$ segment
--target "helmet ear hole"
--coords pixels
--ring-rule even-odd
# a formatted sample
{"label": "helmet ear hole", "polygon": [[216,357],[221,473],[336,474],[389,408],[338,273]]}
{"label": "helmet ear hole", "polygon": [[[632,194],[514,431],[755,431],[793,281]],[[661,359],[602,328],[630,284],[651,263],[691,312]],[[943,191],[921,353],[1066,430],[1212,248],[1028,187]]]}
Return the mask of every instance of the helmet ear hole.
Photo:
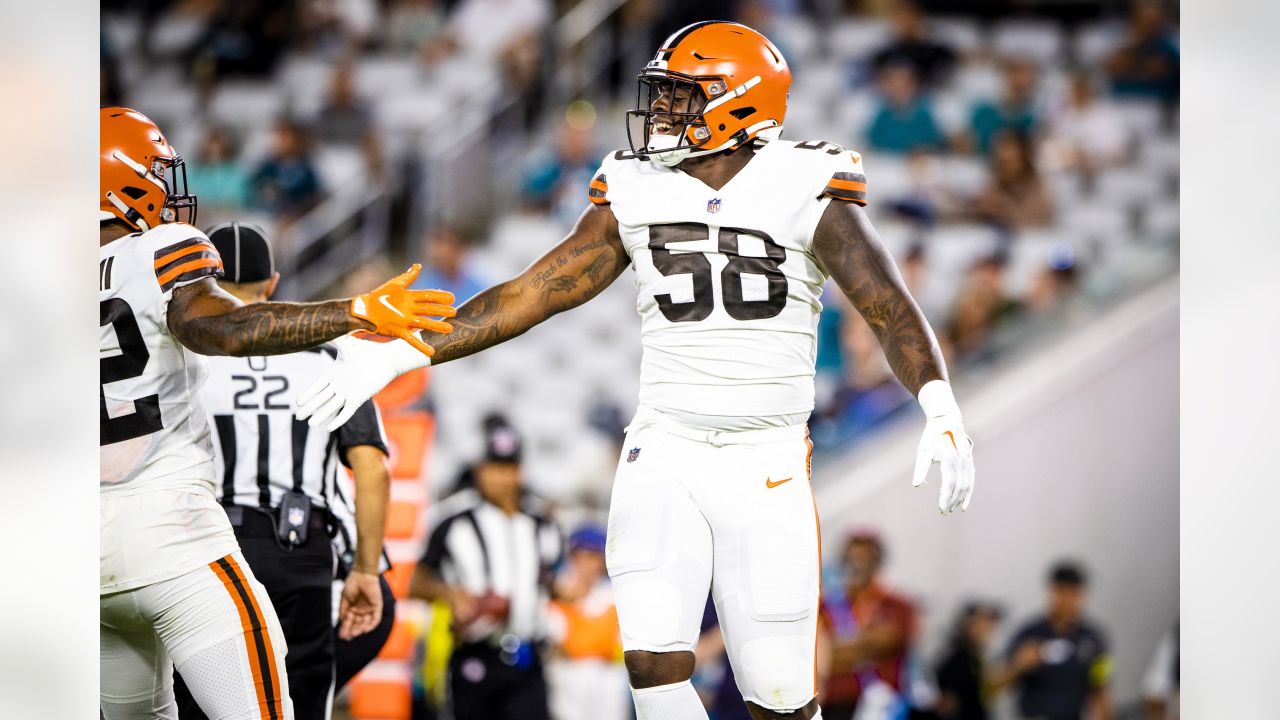
{"label": "helmet ear hole", "polygon": [[146,191],[140,188],[133,186],[126,186],[120,190],[132,200],[138,200],[146,195]]}
{"label": "helmet ear hole", "polygon": [[[731,110],[729,114],[739,120],[742,120],[756,112],[756,107],[747,107]],[[722,125],[721,129],[724,129]]]}

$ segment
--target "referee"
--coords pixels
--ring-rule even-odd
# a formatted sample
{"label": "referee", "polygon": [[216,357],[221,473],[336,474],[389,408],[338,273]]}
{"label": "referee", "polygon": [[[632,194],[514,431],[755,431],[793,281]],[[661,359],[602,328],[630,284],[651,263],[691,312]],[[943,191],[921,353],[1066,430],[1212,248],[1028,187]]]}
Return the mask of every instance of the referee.
{"label": "referee", "polygon": [[486,427],[485,457],[474,469],[475,491],[467,491],[447,501],[453,510],[432,531],[425,554],[412,580],[410,595],[429,600],[446,600],[452,612],[456,642],[449,664],[449,702],[454,720],[545,720],[550,717],[541,653],[547,632],[547,608],[553,569],[563,553],[560,531],[546,516],[533,509],[521,490],[520,466],[521,442],[514,429],[502,423]]}
{"label": "referee", "polygon": [[[219,496],[255,576],[263,583],[280,620],[288,647],[286,666],[296,720],[326,720],[340,672],[344,681],[353,674],[336,655],[335,645],[371,660],[389,634],[394,608],[384,608],[384,595],[390,592],[381,576],[382,544],[390,488],[386,443],[380,417],[372,401],[366,402],[346,424],[331,434],[293,418],[293,396],[310,385],[334,362],[331,348],[272,357],[211,357],[203,397],[212,429]],[[222,258],[225,270],[219,286],[246,303],[266,302],[278,283],[268,239],[252,225],[234,222],[213,227],[208,234]],[[175,682],[180,718],[191,720],[205,717],[181,682]],[[336,633],[333,580],[345,572]],[[339,477],[338,462],[354,470],[354,487]],[[345,551],[335,554],[335,543]]]}

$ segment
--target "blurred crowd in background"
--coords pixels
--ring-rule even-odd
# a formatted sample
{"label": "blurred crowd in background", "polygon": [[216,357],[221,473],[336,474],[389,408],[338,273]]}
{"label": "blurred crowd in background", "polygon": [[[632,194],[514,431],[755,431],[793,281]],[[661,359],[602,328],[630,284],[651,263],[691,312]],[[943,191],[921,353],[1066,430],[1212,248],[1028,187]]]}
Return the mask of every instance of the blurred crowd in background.
{"label": "blurred crowd in background", "polygon": [[[1074,316],[1092,314],[1174,266],[1178,249],[1178,5],[1154,0],[1054,2],[1047,0],[706,0],[284,0],[256,3],[225,0],[103,0],[101,103],[131,106],[155,118],[187,160],[203,226],[231,218],[256,222],[273,234],[285,273],[280,299],[304,299],[365,288],[399,264],[424,261],[423,285],[451,290],[461,301],[523,267],[560,239],[586,205],[587,184],[604,154],[626,145],[623,114],[636,100],[634,76],[665,36],[691,22],[710,18],[739,20],[767,34],[788,58],[794,77],[783,138],[831,141],[862,152],[869,186],[868,211],[937,333],[956,376],[968,377]],[[598,299],[501,349],[451,365],[421,401],[437,416],[432,495],[441,495],[479,453],[482,418],[498,410],[526,434],[528,488],[555,501],[564,528],[600,521],[638,383],[638,323],[628,282],[619,282]],[[819,451],[849,448],[915,406],[890,373],[871,331],[837,292],[828,292],[819,330],[818,397],[811,430]],[[852,624],[832,623],[831,694],[853,693],[873,675],[910,686],[911,602],[867,579],[866,548],[878,568],[884,551],[869,534],[849,541],[827,613],[838,619],[842,601]],[[929,683],[940,717],[986,717],[966,710],[993,687],[1012,684],[1057,646],[1028,634],[1039,653],[1010,646],[999,678],[982,668],[997,606],[977,600],[958,617],[953,646]],[[1085,587],[1080,567],[1055,568],[1048,614],[1052,623],[1065,586]],[[604,582],[601,563],[580,558],[565,566]],[[1105,674],[1098,663],[1086,663],[1086,692]],[[577,578],[562,597],[585,598],[587,582]],[[709,671],[701,679],[712,703],[720,686]],[[897,629],[880,633],[866,618],[882,616]]]}

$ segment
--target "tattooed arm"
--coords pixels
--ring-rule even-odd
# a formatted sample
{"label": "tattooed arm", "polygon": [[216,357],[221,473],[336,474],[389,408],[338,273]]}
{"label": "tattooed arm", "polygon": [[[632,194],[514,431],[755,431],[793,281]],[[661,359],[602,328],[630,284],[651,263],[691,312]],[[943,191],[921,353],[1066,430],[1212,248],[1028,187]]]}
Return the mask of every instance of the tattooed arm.
{"label": "tattooed arm", "polygon": [[860,206],[848,202],[832,201],[826,209],[815,232],[813,244],[814,254],[876,334],[891,368],[900,382],[914,395],[930,380],[947,380],[946,368],[933,332],[923,314],[910,295],[892,258]]}
{"label": "tattooed arm", "polygon": [[592,205],[582,215],[568,237],[515,278],[485,290],[459,307],[456,316],[450,319],[453,329],[450,333],[423,332],[423,339],[434,348],[433,365],[468,356],[520,335],[536,325],[559,313],[585,303],[609,286],[630,263],[619,234],[616,218],[608,207]]}
{"label": "tattooed arm", "polygon": [[246,305],[220,288],[212,277],[208,277],[174,291],[168,309],[167,323],[171,332],[185,347],[199,354],[242,356],[286,354],[310,348],[354,330],[373,328],[372,324],[349,314],[351,299],[311,303],[264,302]]}

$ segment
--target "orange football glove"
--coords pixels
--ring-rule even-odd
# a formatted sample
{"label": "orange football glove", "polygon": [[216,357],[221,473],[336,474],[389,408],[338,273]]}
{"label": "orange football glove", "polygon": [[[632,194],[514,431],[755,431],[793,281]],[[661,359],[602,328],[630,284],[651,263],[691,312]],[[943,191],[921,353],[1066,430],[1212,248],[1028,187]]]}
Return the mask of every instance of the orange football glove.
{"label": "orange football glove", "polygon": [[392,337],[401,338],[429,357],[434,354],[433,348],[424,342],[415,330],[422,329],[440,333],[449,333],[453,325],[434,318],[441,317],[453,317],[457,311],[452,305],[455,297],[449,292],[437,290],[413,290],[407,288],[417,277],[421,268],[421,264],[414,264],[409,270],[390,280],[371,292],[352,298],[350,314],[374,325],[373,333]]}

